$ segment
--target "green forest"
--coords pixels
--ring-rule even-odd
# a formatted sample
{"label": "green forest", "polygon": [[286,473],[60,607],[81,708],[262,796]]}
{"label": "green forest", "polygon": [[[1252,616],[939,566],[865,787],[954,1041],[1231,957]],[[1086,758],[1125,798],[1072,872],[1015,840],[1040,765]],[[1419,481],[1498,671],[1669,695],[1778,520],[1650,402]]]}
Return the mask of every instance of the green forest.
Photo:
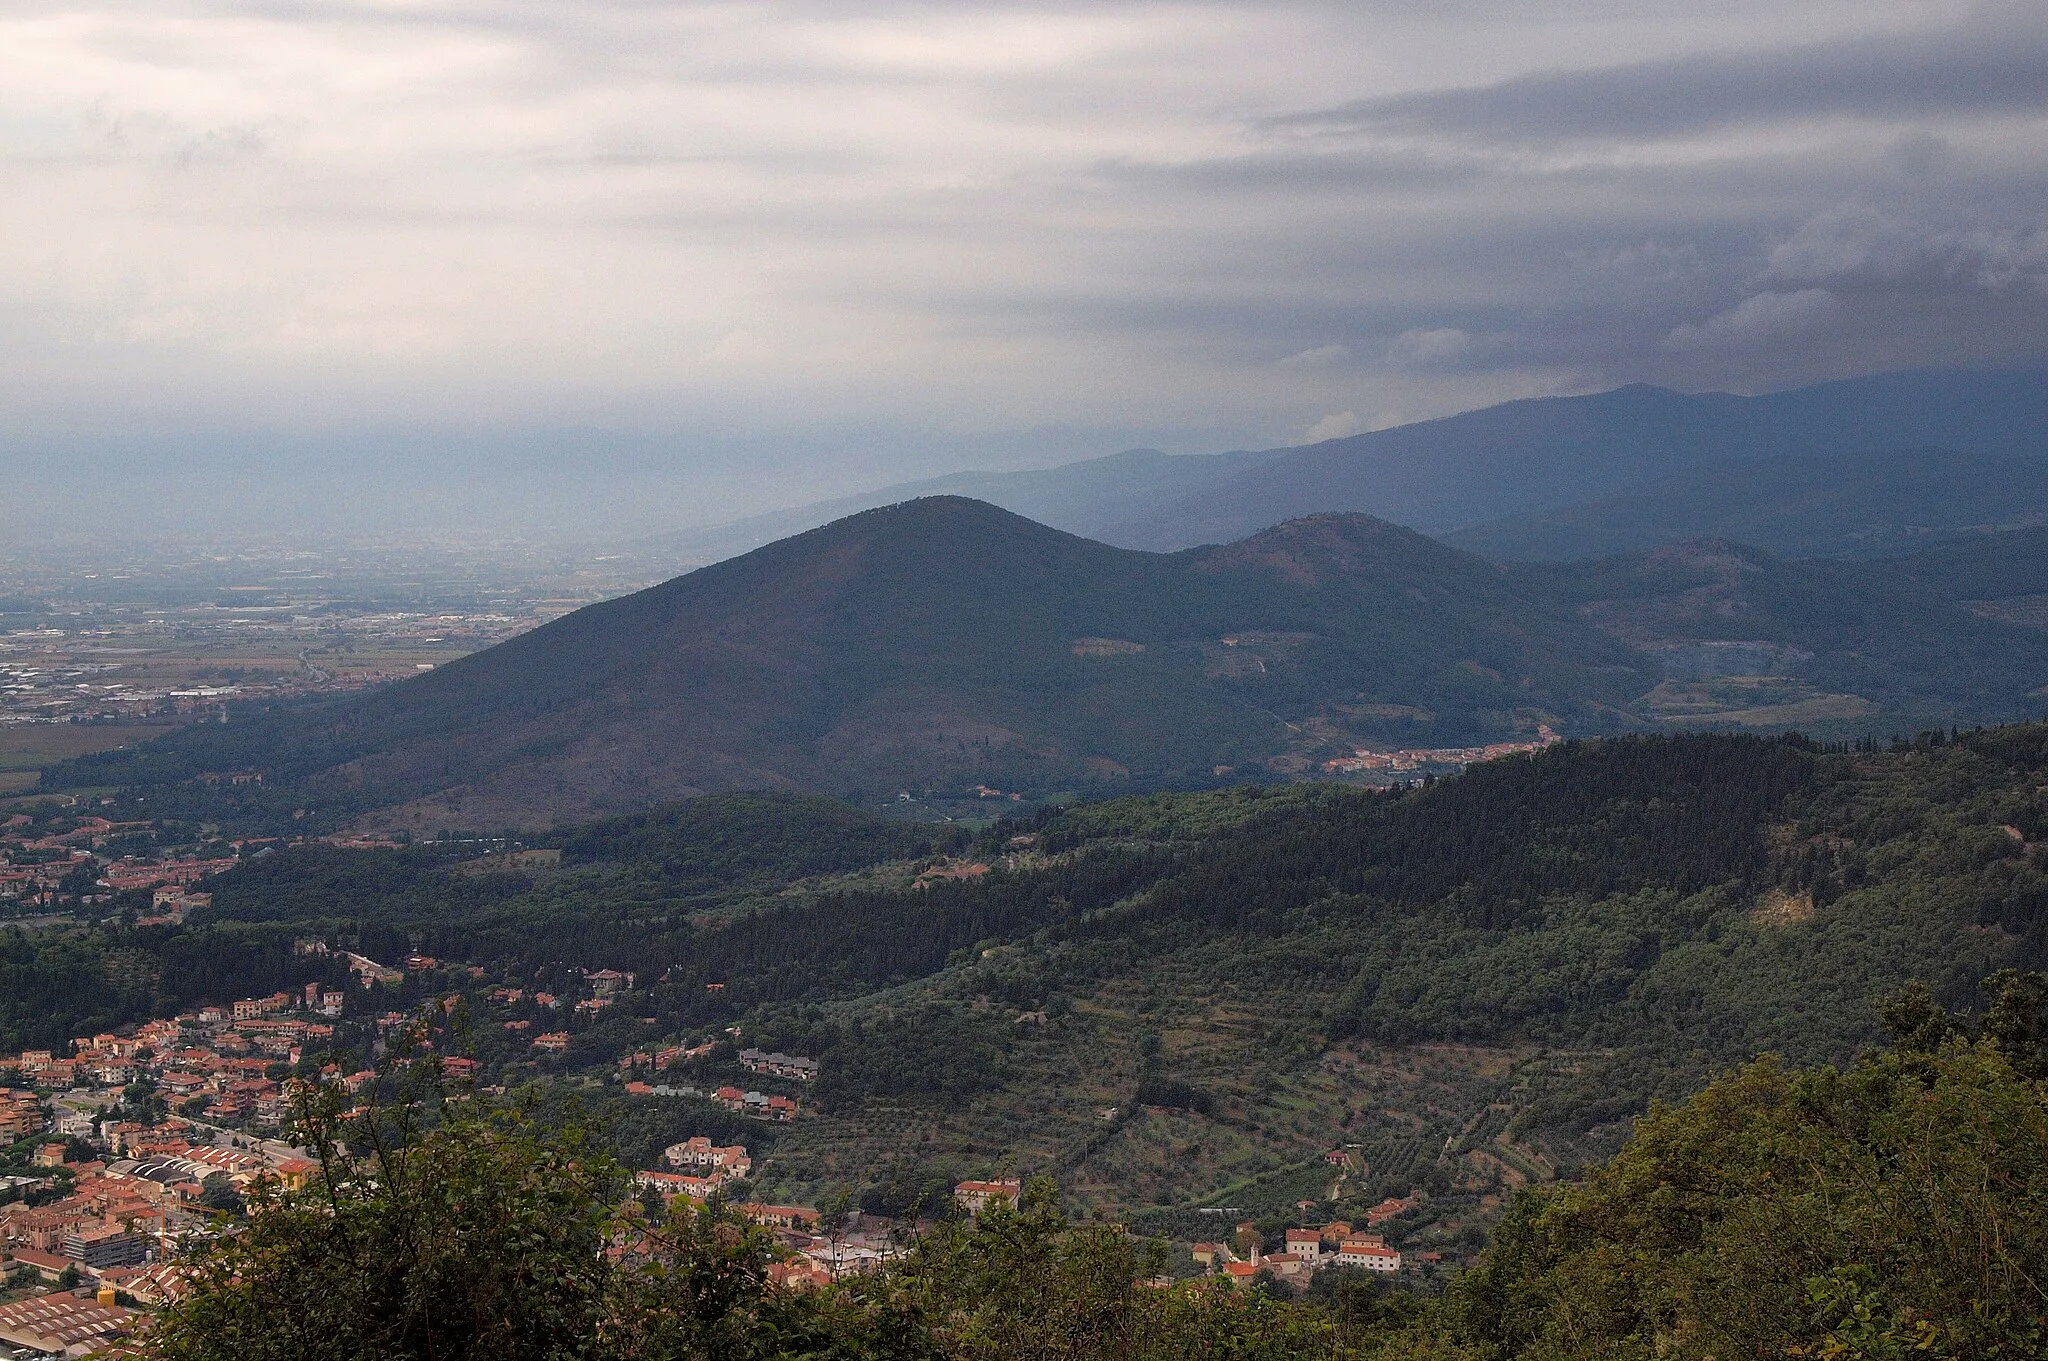
{"label": "green forest", "polygon": [[[2048,894],[2048,729],[2035,724],[1830,750],[1799,738],[1643,737],[1572,743],[1389,792],[1316,784],[1150,795],[1044,811],[977,832],[890,822],[831,801],[792,795],[719,795],[562,834],[560,865],[516,867],[439,842],[380,852],[307,845],[252,860],[212,881],[213,905],[181,927],[0,928],[0,1049],[43,1044],[203,1003],[338,978],[332,957],[294,955],[293,939],[312,937],[389,962],[415,950],[481,969],[489,980],[582,997],[580,969],[630,970],[637,981],[602,1012],[567,1014],[491,1002],[466,974],[419,975],[375,1005],[403,1007],[459,987],[477,1020],[460,1041],[499,1082],[573,1085],[634,1050],[743,1032],[748,1041],[821,1060],[804,1121],[780,1131],[766,1189],[800,1199],[1011,1167],[1052,1172],[1085,1203],[1166,1217],[1221,1203],[1265,1215],[1304,1197],[1332,1204],[1430,1187],[1448,1241],[1489,1220],[1514,1185],[1550,1182],[1612,1155],[1652,1098],[1677,1099],[1762,1052],[1796,1064],[1845,1063],[1882,1035],[1876,1002],[1916,978],[1954,1007],[1996,969],[2041,967]],[[611,1120],[679,1126],[707,1114],[600,1089],[582,1094]],[[567,1053],[540,1057],[503,1025],[521,1019],[569,1031]],[[1341,1143],[1363,1167],[1332,1188],[1319,1153]],[[680,1074],[684,1082],[749,1081],[728,1061]],[[928,870],[976,866],[985,873],[934,880]]]}

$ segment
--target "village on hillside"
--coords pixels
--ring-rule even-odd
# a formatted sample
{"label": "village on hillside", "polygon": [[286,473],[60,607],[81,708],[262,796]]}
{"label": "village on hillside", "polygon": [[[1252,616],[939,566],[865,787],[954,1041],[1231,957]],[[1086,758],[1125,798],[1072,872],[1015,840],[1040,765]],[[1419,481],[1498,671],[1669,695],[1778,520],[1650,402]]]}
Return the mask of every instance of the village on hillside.
{"label": "village on hillside", "polygon": [[[413,1013],[370,1009],[387,990],[442,963],[420,955],[394,967],[308,939],[297,946],[306,955],[332,954],[353,976],[348,990],[314,984],[75,1039],[66,1047],[0,1054],[0,1148],[27,1165],[0,1177],[0,1344],[84,1356],[145,1326],[147,1312],[178,1298],[183,1251],[229,1228],[258,1184],[301,1189],[321,1171],[306,1149],[293,1143],[295,1110],[324,1086],[357,1104],[385,1098],[390,1068],[347,1071],[320,1060],[351,1024],[377,1036],[384,1051],[429,1056],[448,1087],[503,1095],[503,1086],[476,1087],[484,1068],[473,1058],[437,1050],[462,995],[450,994]],[[664,1216],[717,1199],[769,1229],[783,1251],[772,1278],[799,1289],[873,1271],[899,1259],[932,1223],[899,1221],[853,1209],[769,1203],[751,1197],[757,1162],[746,1145],[693,1134],[663,1148],[657,1165],[633,1170],[633,1184],[644,1203]],[[1245,1286],[1267,1281],[1299,1286],[1332,1266],[1394,1276],[1406,1263],[1380,1228],[1419,1204],[1414,1196],[1374,1206],[1359,1226],[1338,1222],[1267,1232],[1248,1220],[1226,1241],[1193,1243],[1183,1265]],[[618,1059],[612,1081],[630,1096],[696,1098],[765,1124],[797,1120],[799,1101],[729,1085],[701,1088],[669,1080],[669,1070],[705,1058],[719,1041],[638,1049]],[[1021,1202],[1025,1183],[1015,1177],[954,1185],[952,1213],[971,1217]],[[821,1065],[803,1056],[749,1047],[736,1050],[743,1070],[786,1083],[815,1083]],[[480,1000],[502,1006],[561,1006],[563,998],[499,984],[479,991]],[[574,1005],[606,1005],[633,976],[599,969],[583,975],[590,995]],[[546,1032],[529,1041],[544,1048],[561,1032]]]}
{"label": "village on hillside", "polygon": [[1371,772],[1411,773],[1429,771],[1454,771],[1475,763],[1535,752],[1564,740],[1548,723],[1539,725],[1537,738],[1533,740],[1495,742],[1479,746],[1438,748],[1409,748],[1390,750],[1358,748],[1351,755],[1324,760],[1321,767],[1325,773],[1335,775],[1355,775]]}

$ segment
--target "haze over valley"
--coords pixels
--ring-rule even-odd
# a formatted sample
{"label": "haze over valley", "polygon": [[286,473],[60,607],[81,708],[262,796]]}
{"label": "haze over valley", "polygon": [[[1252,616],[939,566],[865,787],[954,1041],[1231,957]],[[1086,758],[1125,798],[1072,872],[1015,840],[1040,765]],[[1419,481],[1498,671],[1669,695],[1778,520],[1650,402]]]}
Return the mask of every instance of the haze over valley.
{"label": "haze over valley", "polygon": [[2035,1357],[2048,1333],[2048,216],[2048,28],[2017,0],[1142,3],[265,3],[30,0],[0,21],[0,1357],[208,1361],[1594,1361]]}

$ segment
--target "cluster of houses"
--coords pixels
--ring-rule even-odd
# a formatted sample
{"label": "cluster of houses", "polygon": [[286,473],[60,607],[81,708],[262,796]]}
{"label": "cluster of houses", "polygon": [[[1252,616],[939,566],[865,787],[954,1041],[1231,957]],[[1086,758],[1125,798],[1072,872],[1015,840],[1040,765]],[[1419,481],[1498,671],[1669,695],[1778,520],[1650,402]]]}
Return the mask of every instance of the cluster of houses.
{"label": "cluster of houses", "polygon": [[[907,1249],[892,1220],[853,1212],[827,1236],[817,1235],[818,1213],[781,1206],[748,1205],[741,1208],[758,1222],[771,1225],[791,1255],[771,1268],[771,1278],[781,1284],[802,1288],[877,1271],[900,1259]],[[1015,1207],[1021,1201],[1022,1185],[1016,1178],[990,1181],[965,1180],[954,1187],[954,1202],[968,1214],[979,1215],[998,1200]]]}
{"label": "cluster of houses", "polygon": [[[810,1207],[749,1201],[734,1207],[747,1218],[769,1229],[789,1255],[771,1266],[770,1276],[774,1283],[802,1287],[873,1269],[900,1254],[900,1247],[857,1215],[830,1238],[819,1236],[821,1213]],[[750,1177],[754,1165],[746,1147],[739,1145],[719,1146],[706,1136],[695,1136],[666,1148],[661,1158],[669,1170],[648,1170],[635,1173],[635,1186],[660,1196],[672,1213],[678,1200],[700,1205],[716,1195],[729,1195]]]}
{"label": "cluster of houses", "polygon": [[109,1123],[96,1136],[102,1155],[94,1161],[66,1164],[69,1139],[41,1145],[35,1158],[41,1184],[63,1194],[32,1205],[27,1198],[0,1206],[0,1276],[27,1271],[53,1284],[77,1281],[112,1292],[117,1290],[146,1304],[162,1304],[176,1295],[182,1277],[173,1262],[183,1239],[208,1233],[212,1211],[203,1201],[215,1187],[242,1193],[261,1180],[298,1187],[318,1170],[314,1163],[264,1147],[232,1148],[219,1145],[214,1132],[174,1118],[152,1126]]}
{"label": "cluster of houses", "polygon": [[740,1145],[716,1146],[708,1137],[697,1136],[670,1146],[664,1151],[663,1160],[671,1170],[636,1172],[636,1186],[656,1191],[671,1200],[679,1195],[696,1202],[702,1202],[750,1176],[752,1161],[746,1148]]}
{"label": "cluster of houses", "polygon": [[[1242,1286],[1264,1273],[1279,1280],[1303,1283],[1316,1271],[1333,1266],[1358,1268],[1389,1277],[1403,1271],[1404,1257],[1378,1230],[1394,1217],[1418,1207],[1417,1197],[1383,1200],[1366,1212],[1362,1226],[1340,1221],[1285,1230],[1280,1252],[1264,1253],[1257,1227],[1250,1221],[1237,1226],[1237,1250],[1227,1243],[1207,1242],[1192,1245],[1193,1261],[1215,1275]],[[818,1212],[794,1207],[747,1203],[740,1209],[758,1222],[770,1225],[793,1255],[775,1268],[775,1280],[794,1285],[818,1284],[879,1269],[904,1250],[889,1221],[855,1214],[829,1236],[817,1236]],[[641,1185],[657,1187],[672,1199],[679,1194],[701,1203],[730,1178],[744,1177],[751,1165],[741,1148],[719,1149],[702,1137],[669,1148],[664,1159],[676,1167],[688,1166],[704,1175],[639,1174]],[[979,1216],[998,1203],[1019,1207],[1023,1189],[1021,1178],[959,1181],[952,1190],[955,1203],[967,1215]],[[720,1177],[719,1167],[743,1169]],[[1424,1261],[1436,1261],[1437,1253],[1423,1253]]]}
{"label": "cluster of houses", "polygon": [[801,1081],[815,1081],[819,1071],[819,1063],[813,1059],[793,1056],[778,1052],[764,1052],[753,1047],[739,1051],[740,1066],[748,1071]]}
{"label": "cluster of houses", "polygon": [[[109,840],[153,832],[153,820],[114,821],[98,816],[66,817],[56,825],[64,829],[37,833],[36,820],[25,812],[0,816],[0,899],[22,899],[37,903],[54,902],[60,883],[83,866],[95,870],[94,887],[103,895],[153,888],[152,914],[138,919],[137,925],[179,924],[187,911],[210,904],[211,894],[192,891],[193,884],[236,867],[244,856],[260,858],[279,849],[314,842],[346,849],[371,850],[399,849],[401,842],[374,836],[335,835],[316,838],[256,838],[229,842],[235,856],[144,856],[107,854]],[[209,772],[198,777],[204,784],[261,784],[260,772]]]}
{"label": "cluster of houses", "polygon": [[68,829],[35,835],[33,819],[24,813],[0,818],[0,852],[6,852],[6,863],[0,863],[0,897],[47,903],[63,881],[82,868],[93,870],[94,887],[107,894],[155,887],[152,916],[141,919],[144,925],[179,921],[185,911],[209,903],[209,895],[190,893],[190,885],[235,866],[236,858],[163,858],[99,855],[109,839],[152,830],[152,821],[116,822],[97,816],[78,817]]}
{"label": "cluster of houses", "polygon": [[[1390,1220],[1417,1207],[1419,1200],[1413,1194],[1405,1198],[1384,1200],[1367,1211],[1362,1227],[1343,1221],[1285,1230],[1280,1251],[1271,1254],[1260,1250],[1261,1239],[1253,1222],[1237,1225],[1235,1252],[1229,1243],[1203,1242],[1192,1245],[1195,1264],[1238,1283],[1249,1283],[1263,1271],[1280,1281],[1297,1282],[1328,1266],[1352,1267],[1384,1275],[1397,1275],[1403,1268],[1403,1255],[1377,1230]],[[1437,1254],[1423,1254],[1426,1260],[1435,1260]]]}
{"label": "cluster of houses", "polygon": [[693,1047],[674,1045],[650,1051],[642,1050],[627,1053],[617,1061],[622,1081],[630,1078],[635,1070],[644,1068],[659,1073],[677,1064],[707,1056],[715,1045],[708,1041]]}
{"label": "cluster of houses", "polygon": [[[303,991],[246,999],[144,1024],[133,1033],[78,1036],[64,1053],[37,1048],[0,1056],[0,1068],[36,1089],[0,1088],[0,1144],[40,1139],[31,1178],[9,1178],[5,1190],[33,1193],[0,1205],[0,1278],[27,1272],[53,1285],[79,1282],[90,1298],[54,1293],[0,1307],[0,1345],[65,1355],[82,1355],[126,1336],[134,1315],[113,1297],[157,1306],[175,1297],[184,1279],[175,1259],[184,1242],[212,1233],[218,1192],[245,1193],[261,1180],[296,1188],[318,1171],[293,1149],[231,1132],[209,1122],[251,1119],[258,1125],[284,1123],[300,1080],[270,1076],[278,1064],[298,1065],[305,1046],[331,1038],[334,1028],[319,1018],[319,1009],[340,1006],[341,998],[313,984]],[[122,1087],[144,1076],[175,1110],[190,1112],[148,1124],[115,1118]],[[330,1067],[323,1077],[358,1092],[375,1074],[343,1074]],[[410,1018],[388,1012],[377,1024],[385,1030]],[[451,1070],[471,1061],[450,1057]]]}
{"label": "cluster of houses", "polygon": [[[715,1044],[708,1042],[693,1047],[673,1046],[651,1051],[635,1051],[622,1056],[617,1063],[627,1094],[663,1097],[695,1097],[709,1100],[732,1112],[776,1123],[793,1123],[800,1111],[798,1103],[789,1097],[724,1085],[708,1090],[686,1084],[650,1083],[634,1076],[637,1069],[649,1069],[656,1075],[677,1064],[708,1056]],[[740,1051],[739,1063],[749,1071],[796,1081],[815,1081],[820,1067],[816,1060],[750,1048]],[[565,1031],[558,1036],[541,1036],[542,1041],[558,1039],[566,1049],[567,1037]]]}
{"label": "cluster of houses", "polygon": [[1255,1232],[1240,1234],[1246,1254],[1240,1257],[1226,1242],[1196,1242],[1191,1249],[1194,1261],[1209,1271],[1241,1283],[1248,1283],[1264,1270],[1280,1281],[1304,1280],[1312,1273],[1329,1265],[1352,1266],[1391,1275],[1402,1269],[1402,1253],[1388,1245],[1383,1235],[1354,1230],[1349,1223],[1335,1222],[1323,1226],[1286,1230],[1283,1252],[1267,1254],[1256,1250]]}
{"label": "cluster of houses", "polygon": [[623,1086],[628,1095],[670,1098],[696,1098],[709,1100],[733,1113],[776,1123],[790,1123],[796,1119],[801,1107],[793,1100],[783,1096],[750,1091],[727,1085],[708,1090],[687,1084],[653,1083],[630,1079]]}
{"label": "cluster of houses", "polygon": [[[73,1039],[66,1052],[32,1049],[0,1056],[0,1072],[13,1071],[37,1089],[69,1092],[60,1105],[74,1108],[58,1117],[55,1129],[62,1134],[90,1135],[96,1120],[90,1108],[114,1103],[113,1094],[91,1092],[92,1087],[118,1089],[147,1076],[169,1107],[211,1122],[277,1125],[289,1117],[291,1080],[271,1076],[280,1064],[296,1068],[308,1052],[319,1053],[335,1036],[334,1020],[347,1004],[345,994],[316,982],[297,990],[238,1000],[144,1023],[131,1034],[102,1033]],[[0,1095],[0,1137],[20,1128],[33,1097]],[[412,1023],[414,1018],[392,1010],[376,1018],[383,1033]],[[451,1056],[442,1062],[452,1076],[474,1076],[475,1062]],[[354,1091],[373,1074],[342,1075],[330,1068],[327,1077],[345,1080]]]}
{"label": "cluster of houses", "polygon": [[114,892],[132,891],[136,889],[166,887],[176,890],[187,888],[198,881],[234,868],[238,861],[232,858],[214,859],[194,858],[162,861],[141,859],[116,861],[106,864],[98,883]]}
{"label": "cluster of houses", "polygon": [[[606,969],[593,971],[585,969],[581,973],[594,995],[572,1003],[574,1013],[593,1016],[613,1006],[618,992],[633,987],[636,976],[632,973]],[[501,986],[490,989],[485,995],[489,1001],[508,1006],[527,1001],[542,1009],[561,1010],[565,999],[547,991],[529,991],[519,987]],[[532,1037],[529,1044],[538,1054],[564,1055],[570,1047],[570,1031],[563,1029],[543,1032]],[[502,1022],[508,1031],[521,1035],[531,1029],[533,1023],[523,1018]],[[481,970],[471,968],[472,975],[481,976]]]}
{"label": "cluster of houses", "polygon": [[1438,767],[1462,768],[1467,765],[1512,755],[1536,752],[1563,740],[1548,724],[1540,724],[1537,739],[1533,741],[1499,742],[1473,747],[1408,749],[1381,752],[1359,747],[1352,755],[1323,761],[1323,770],[1335,774],[1355,774],[1378,770],[1409,772]]}
{"label": "cluster of houses", "polygon": [[[43,1089],[69,1088],[85,1082],[115,1089],[148,1075],[166,1102],[179,1107],[203,1098],[201,1113],[209,1120],[277,1123],[285,1117],[289,1105],[283,1085],[269,1074],[276,1064],[298,1064],[304,1045],[332,1038],[333,1026],[301,1015],[282,1015],[297,999],[316,1004],[324,998],[314,985],[298,997],[283,993],[148,1023],[131,1036],[101,1034],[75,1040],[68,1058],[46,1050],[29,1050],[14,1056],[0,1055],[0,1069],[13,1069]],[[73,1117],[90,1127],[89,1115]]]}

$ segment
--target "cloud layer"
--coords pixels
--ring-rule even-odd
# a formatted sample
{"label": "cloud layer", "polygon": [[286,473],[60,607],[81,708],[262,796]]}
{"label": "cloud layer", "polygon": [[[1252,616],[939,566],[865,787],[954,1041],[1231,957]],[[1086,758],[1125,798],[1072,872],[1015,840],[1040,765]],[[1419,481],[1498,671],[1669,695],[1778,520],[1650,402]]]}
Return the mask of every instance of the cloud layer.
{"label": "cloud layer", "polygon": [[[2034,6],[1883,0],[1865,4],[1378,2],[1007,3],[348,0],[312,7],[271,0],[24,0],[0,16],[0,439],[26,462],[106,436],[131,474],[169,476],[148,437],[281,432],[339,450],[368,428],[484,434],[582,427],[626,431],[698,499],[682,520],[932,471],[967,458],[1027,463],[1141,442],[1186,449],[1281,443],[1519,396],[1635,381],[1757,390],[1891,366],[2048,361],[2048,35]],[[364,478],[431,473],[435,460],[362,438]]]}

